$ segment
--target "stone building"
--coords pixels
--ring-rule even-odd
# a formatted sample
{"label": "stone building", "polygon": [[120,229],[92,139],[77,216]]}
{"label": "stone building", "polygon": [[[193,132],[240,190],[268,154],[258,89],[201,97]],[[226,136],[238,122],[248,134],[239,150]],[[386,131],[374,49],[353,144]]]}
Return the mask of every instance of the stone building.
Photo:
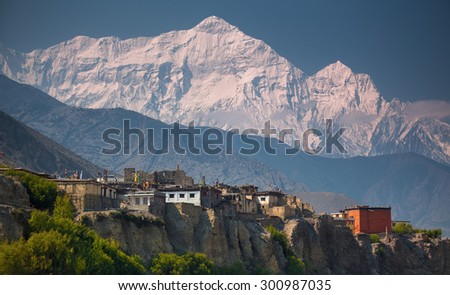
{"label": "stone building", "polygon": [[156,190],[148,190],[144,191],[131,191],[124,196],[128,198],[129,203],[128,208],[143,211],[149,212],[156,216],[163,217],[165,213],[166,195],[163,193]]}
{"label": "stone building", "polygon": [[135,168],[124,168],[124,181],[129,183],[133,182],[134,183],[147,184],[147,186],[156,188],[162,186],[170,185],[183,186],[193,186],[194,182],[192,177],[186,175],[186,171],[182,170],[177,166],[177,170],[168,170],[148,172],[142,171],[136,171]]}
{"label": "stone building", "polygon": [[[220,190],[222,199],[227,201],[231,205],[235,208],[236,212],[240,213],[255,214],[258,212],[256,202],[251,199],[253,198],[247,198],[245,193],[243,193],[241,187],[227,185],[222,183],[216,183],[215,189]],[[244,191],[247,193],[253,193],[248,191]]]}
{"label": "stone building", "polygon": [[235,205],[236,209],[238,213],[254,214],[258,213],[258,207],[256,202],[252,200],[245,197],[245,195],[240,194],[235,196],[231,196],[229,199],[231,204]]}
{"label": "stone building", "polygon": [[261,192],[257,192],[253,194],[253,200],[257,202],[259,209],[262,213],[265,213],[267,209],[277,206],[282,206],[286,204],[284,197],[285,196],[283,193],[275,191],[263,191]]}
{"label": "stone building", "polygon": [[79,179],[54,179],[58,190],[70,196],[73,205],[78,213],[93,210],[102,210],[114,208],[118,208],[119,204],[115,188],[106,184],[90,179],[85,180]]}
{"label": "stone building", "polygon": [[239,188],[240,192],[246,195],[250,195],[258,192],[258,187],[254,185],[251,185],[247,184],[245,185],[241,185]]}
{"label": "stone building", "polygon": [[276,206],[265,209],[264,213],[269,216],[275,216],[280,218],[284,220],[297,216],[297,209],[294,207],[288,205],[285,205],[281,206]]}

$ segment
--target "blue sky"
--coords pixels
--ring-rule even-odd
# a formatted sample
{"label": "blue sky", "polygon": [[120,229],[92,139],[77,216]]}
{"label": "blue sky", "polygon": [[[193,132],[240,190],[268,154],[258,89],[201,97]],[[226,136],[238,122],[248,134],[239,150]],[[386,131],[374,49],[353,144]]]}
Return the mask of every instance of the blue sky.
{"label": "blue sky", "polygon": [[346,0],[303,0],[256,1],[252,0],[202,1],[139,1],[135,0],[123,1],[84,1],[45,1],[0,0],[0,42],[9,47],[26,52],[38,48],[45,48],[78,35],[87,35],[92,37],[111,36],[126,38],[141,36],[154,36],[172,30],[191,28],[208,16],[216,15],[235,25],[248,35],[261,39],[309,75],[313,74],[330,63],[340,60],[357,72],[368,73],[387,100],[397,97],[403,100],[437,99],[450,101],[450,1],[380,0],[376,1]]}

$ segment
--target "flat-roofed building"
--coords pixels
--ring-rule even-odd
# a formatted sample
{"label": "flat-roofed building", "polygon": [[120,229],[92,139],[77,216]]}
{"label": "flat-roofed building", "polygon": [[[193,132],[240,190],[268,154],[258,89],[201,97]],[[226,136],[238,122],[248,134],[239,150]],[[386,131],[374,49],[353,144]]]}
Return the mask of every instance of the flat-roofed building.
{"label": "flat-roofed building", "polygon": [[343,219],[347,222],[349,226],[352,230],[354,234],[365,233],[365,234],[384,233],[391,233],[392,229],[391,207],[380,207],[358,206],[347,208],[342,211],[343,215]]}
{"label": "flat-roofed building", "polygon": [[281,206],[285,205],[285,200],[283,199],[284,195],[283,193],[276,191],[264,191],[260,192],[257,192],[253,194],[253,200],[258,204],[260,209],[262,213],[266,213],[266,210],[273,207],[277,206]]}
{"label": "flat-roofed building", "polygon": [[93,210],[103,210],[107,209],[118,208],[119,203],[117,198],[116,189],[113,187],[103,183],[98,182],[92,179],[54,179],[58,190],[70,196],[72,203],[77,211],[77,212],[81,212]]}
{"label": "flat-roofed building", "polygon": [[209,186],[194,186],[190,187],[167,187],[158,189],[166,195],[166,203],[188,203],[192,204],[196,206],[200,206],[208,208],[214,208],[221,200],[221,191],[213,187]]}
{"label": "flat-roofed building", "polygon": [[152,214],[160,217],[164,217],[165,211],[166,195],[160,191],[154,190],[148,190],[142,191],[131,191],[124,196],[128,198],[129,203],[128,208],[152,213]]}

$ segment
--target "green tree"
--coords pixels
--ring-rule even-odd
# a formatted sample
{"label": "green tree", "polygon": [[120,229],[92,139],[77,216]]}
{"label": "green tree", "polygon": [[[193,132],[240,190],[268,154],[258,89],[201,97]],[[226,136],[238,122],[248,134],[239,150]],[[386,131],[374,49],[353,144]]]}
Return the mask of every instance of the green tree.
{"label": "green tree", "polygon": [[378,234],[370,234],[369,236],[371,240],[371,243],[378,243],[380,242],[380,238]]}
{"label": "green tree", "polygon": [[101,238],[95,232],[84,225],[73,221],[71,215],[67,197],[60,197],[59,201],[55,203],[54,215],[52,216],[46,211],[34,210],[28,222],[30,227],[31,234],[28,240],[22,239],[11,244],[7,243],[0,245],[0,274],[6,274],[144,274],[145,269],[139,256],[130,256],[121,251],[118,244],[114,240]]}
{"label": "green tree", "polygon": [[153,259],[151,265],[150,269],[153,274],[166,275],[194,275],[211,274],[215,272],[215,267],[213,262],[207,258],[205,254],[201,253],[187,253],[181,256],[173,253],[160,253]]}
{"label": "green tree", "polygon": [[271,235],[272,239],[276,241],[282,248],[284,254],[287,259],[287,264],[285,270],[286,274],[304,274],[306,266],[302,259],[297,256],[290,245],[289,241],[285,233],[285,232],[278,230],[271,225],[265,229],[267,229]]}
{"label": "green tree", "polygon": [[305,273],[306,266],[304,262],[299,258],[295,255],[292,255],[287,258],[288,262],[285,270],[286,274],[291,275],[301,275]]}
{"label": "green tree", "polygon": [[68,274],[72,273],[73,265],[74,261],[73,250],[70,246],[69,237],[56,231],[34,233],[28,240],[22,239],[10,245],[6,244],[1,246],[0,257],[0,273],[5,274]]}
{"label": "green tree", "polygon": [[23,171],[17,171],[10,169],[5,171],[5,175],[12,176],[18,179],[23,185],[26,188],[27,192],[30,196],[30,202],[32,206],[38,209],[42,210],[46,209],[50,209],[54,202],[58,193],[56,184],[54,182],[39,176]]}
{"label": "green tree", "polygon": [[57,217],[71,219],[73,218],[75,210],[70,200],[70,196],[57,196],[54,205],[53,217]]}
{"label": "green tree", "polygon": [[247,271],[244,265],[245,264],[239,263],[241,262],[237,262],[229,266],[226,266],[219,268],[218,273],[221,275],[243,275],[247,274]]}
{"label": "green tree", "polygon": [[392,232],[400,235],[411,234],[416,232],[416,230],[412,225],[408,223],[400,222],[401,223],[396,223],[394,227],[392,228]]}

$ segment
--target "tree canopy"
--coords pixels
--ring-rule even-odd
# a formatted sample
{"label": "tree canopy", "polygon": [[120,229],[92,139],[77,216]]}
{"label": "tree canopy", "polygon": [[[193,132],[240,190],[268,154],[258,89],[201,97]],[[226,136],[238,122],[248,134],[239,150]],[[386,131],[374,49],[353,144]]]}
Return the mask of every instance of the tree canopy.
{"label": "tree canopy", "polygon": [[55,203],[54,214],[50,215],[47,211],[34,210],[28,222],[30,227],[30,236],[27,240],[23,238],[16,242],[0,244],[0,274],[144,274],[145,269],[139,256],[129,256],[122,251],[114,240],[101,238],[98,234],[84,225],[72,220],[73,210],[68,197],[58,196]]}
{"label": "tree canopy", "polygon": [[54,202],[58,193],[56,184],[52,181],[36,175],[23,171],[17,171],[10,169],[5,171],[5,175],[16,177],[20,181],[27,191],[30,197],[30,202],[32,206],[36,208],[41,210],[50,209]]}
{"label": "tree canopy", "polygon": [[152,260],[152,264],[150,269],[153,274],[166,275],[204,275],[211,274],[215,272],[215,267],[212,261],[207,258],[205,254],[201,253],[187,253],[183,255],[179,255],[172,253],[160,253]]}

